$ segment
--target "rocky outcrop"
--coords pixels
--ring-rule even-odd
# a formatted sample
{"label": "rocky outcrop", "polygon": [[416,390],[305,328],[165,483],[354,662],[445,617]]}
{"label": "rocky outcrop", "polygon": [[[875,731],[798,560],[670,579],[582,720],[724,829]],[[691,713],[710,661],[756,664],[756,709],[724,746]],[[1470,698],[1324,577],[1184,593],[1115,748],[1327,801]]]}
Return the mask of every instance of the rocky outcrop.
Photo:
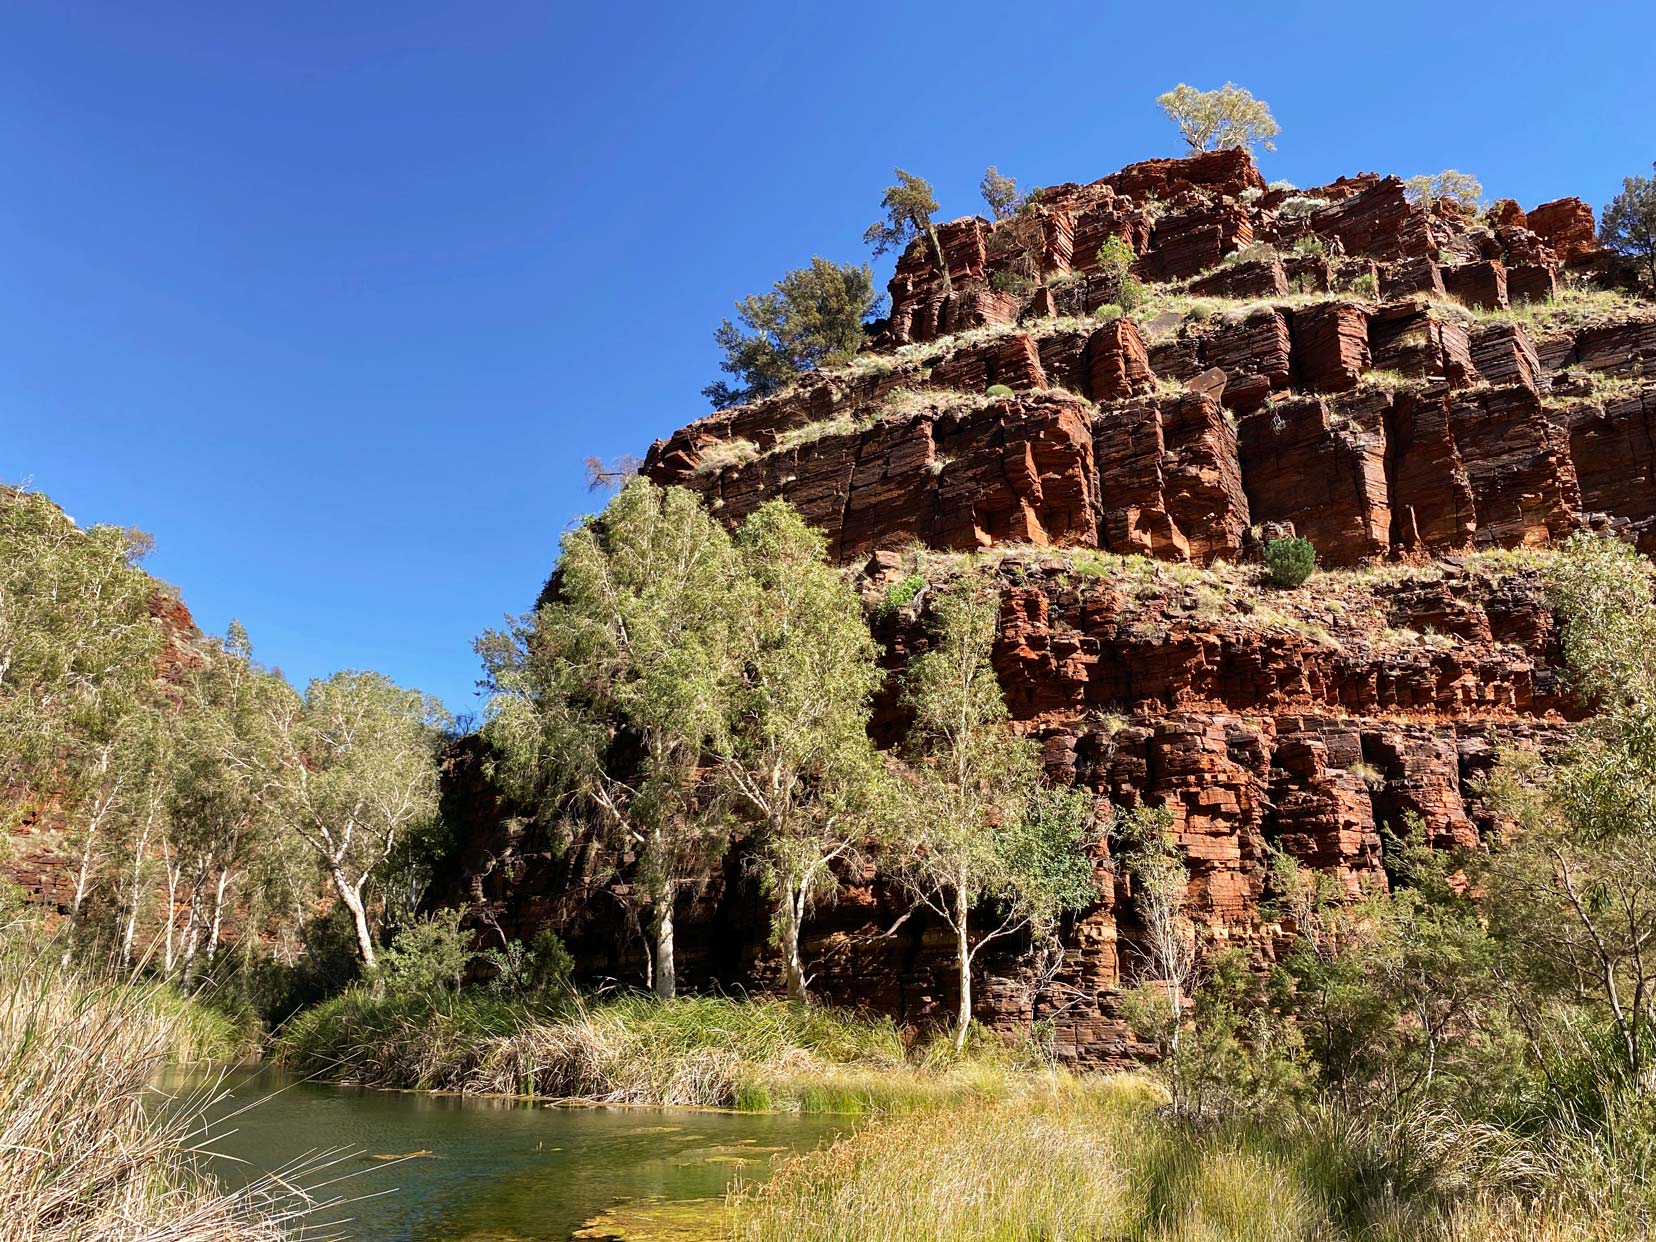
{"label": "rocky outcrop", "polygon": [[[732,525],[775,495],[797,505],[859,584],[893,679],[878,701],[875,740],[893,744],[906,728],[897,676],[926,641],[927,617],[886,601],[897,582],[975,572],[1000,592],[996,669],[1017,729],[1040,743],[1050,776],[1114,807],[1166,807],[1190,874],[1189,904],[1207,936],[1270,956],[1282,931],[1268,920],[1272,850],[1337,877],[1350,893],[1387,884],[1388,836],[1418,821],[1433,844],[1477,848],[1496,824],[1475,783],[1503,747],[1559,745],[1578,711],[1560,685],[1554,630],[1535,571],[1501,549],[1546,549],[1579,528],[1615,530],[1656,550],[1656,306],[1580,294],[1582,277],[1613,269],[1595,249],[1592,212],[1577,200],[1472,213],[1449,202],[1413,203],[1400,179],[1366,173],[1307,190],[1269,189],[1244,153],[1230,151],[1139,164],[1090,183],[1045,187],[1010,221],[954,220],[902,255],[890,286],[892,315],[857,362],[763,401],[699,419],[652,446],[643,471],[657,482],[691,488]],[[512,819],[482,794],[449,878],[452,894],[512,935],[556,923],[592,977],[639,978],[645,950],[594,850],[557,849],[544,829]],[[1138,927],[1104,848],[1097,859],[1098,902],[1066,925],[1059,958],[1010,942],[984,962],[979,1016],[1010,1030],[1050,1020],[1065,1058],[1110,1063],[1136,1051],[1117,1009],[1120,983],[1139,969]],[[814,915],[804,939],[815,991],[921,1023],[942,1019],[952,1006],[948,937],[885,885],[877,861],[844,874],[838,903]],[[765,987],[777,982],[764,902],[737,848],[680,907],[681,976],[690,986]],[[1252,563],[1263,539],[1291,531],[1312,539],[1327,573],[1296,593],[1267,591]],[[1123,315],[1097,252],[1113,238],[1127,245],[1149,300]]]}

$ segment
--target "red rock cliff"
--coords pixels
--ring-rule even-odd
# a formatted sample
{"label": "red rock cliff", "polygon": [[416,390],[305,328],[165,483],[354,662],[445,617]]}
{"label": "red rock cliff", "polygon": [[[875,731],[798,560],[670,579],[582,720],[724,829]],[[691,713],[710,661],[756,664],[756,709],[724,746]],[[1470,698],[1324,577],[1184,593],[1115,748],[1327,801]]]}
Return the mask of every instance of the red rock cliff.
{"label": "red rock cliff", "polygon": [[[1124,807],[1146,802],[1170,809],[1190,874],[1190,908],[1215,940],[1241,940],[1268,956],[1282,931],[1262,918],[1272,846],[1341,878],[1350,890],[1387,883],[1381,833],[1418,815],[1435,843],[1476,846],[1493,821],[1473,790],[1503,745],[1554,746],[1576,710],[1559,688],[1552,627],[1534,567],[1557,540],[1579,528],[1613,529],[1656,551],[1656,308],[1589,283],[1614,282],[1617,264],[1594,248],[1592,211],[1575,199],[1473,214],[1449,202],[1412,203],[1398,178],[1364,174],[1305,191],[1267,188],[1245,154],[1221,152],[1137,165],[1089,184],[1048,187],[1013,221],[956,220],[938,229],[947,278],[920,244],[897,262],[890,319],[856,363],[754,404],[705,416],[652,446],[643,469],[659,483],[691,487],[732,524],[770,497],[783,495],[828,534],[835,556],[857,576],[894,673],[923,636],[925,618],[876,606],[907,572],[987,574],[1002,593],[996,664],[1018,729],[1041,742],[1050,775]],[[1036,963],[1013,946],[988,963],[979,1014],[1008,1030],[1049,1019],[1067,1058],[1102,1063],[1133,1053],[1115,1007],[1119,984],[1136,966],[1136,926],[1108,859],[1098,860],[1102,900],[1067,927],[1062,962]],[[461,847],[453,890],[508,930],[563,925],[591,974],[637,978],[642,938],[620,925],[585,859],[485,809]],[[817,992],[917,1020],[935,1019],[951,1006],[947,939],[917,915],[887,935],[902,910],[874,873],[849,876],[841,903],[817,918],[805,938]],[[682,910],[683,980],[762,987],[776,981],[761,901],[737,858]],[[1326,572],[1295,593],[1268,591],[1250,563],[1263,537],[1291,530],[1314,541]],[[1127,242],[1149,298],[1123,317],[1095,256],[1110,237]],[[488,804],[473,752],[462,752],[454,778]],[[902,728],[890,694],[876,726],[886,741]]]}

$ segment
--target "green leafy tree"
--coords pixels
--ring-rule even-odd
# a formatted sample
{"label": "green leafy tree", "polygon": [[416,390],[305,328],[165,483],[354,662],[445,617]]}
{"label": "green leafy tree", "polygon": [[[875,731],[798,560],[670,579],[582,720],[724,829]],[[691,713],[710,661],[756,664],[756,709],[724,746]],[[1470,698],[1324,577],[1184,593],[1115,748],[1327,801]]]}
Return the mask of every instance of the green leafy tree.
{"label": "green leafy tree", "polygon": [[265,704],[277,776],[264,795],[275,800],[292,832],[315,853],[339,902],[349,911],[362,964],[371,975],[377,971],[374,930],[366,898],[367,887],[410,836],[430,826],[438,810],[437,752],[449,717],[436,700],[417,691],[402,689],[379,673],[348,671],[311,682],[303,698],[276,679],[265,679]]}
{"label": "green leafy tree", "polygon": [[1144,285],[1130,272],[1136,257],[1130,245],[1121,237],[1111,236],[1095,253],[1099,273],[1107,282],[1106,299],[1117,306],[1124,312],[1129,312],[1141,305],[1145,298]]}
{"label": "green leafy tree", "polygon": [[386,992],[394,997],[458,991],[471,957],[469,937],[459,926],[464,911],[446,908],[418,918],[401,930],[381,957],[380,970]]}
{"label": "green leafy tree", "polygon": [[776,903],[775,932],[782,951],[788,995],[805,1001],[807,984],[799,949],[800,930],[813,902],[834,889],[834,865],[853,856],[868,838],[877,837],[888,810],[884,770],[867,736],[870,698],[881,682],[876,653],[858,598],[841,573],[825,560],[825,541],[783,500],[772,500],[747,518],[735,539],[743,577],[734,651],[744,673],[734,693],[723,771],[737,801],[757,825],[757,850],[765,883]]}
{"label": "green leafy tree", "polygon": [[1604,208],[1599,228],[1599,241],[1602,246],[1635,259],[1641,267],[1645,277],[1656,287],[1656,177],[1630,177],[1624,179],[1623,190]]}
{"label": "green leafy tree", "polygon": [[1251,150],[1256,143],[1266,150],[1275,150],[1274,139],[1280,131],[1267,105],[1233,83],[1228,82],[1219,90],[1201,91],[1182,83],[1157,98],[1156,102],[1176,125],[1192,152],[1232,148]]}
{"label": "green leafy tree", "polygon": [[[963,1048],[972,1013],[972,966],[977,953],[988,943],[1022,930],[1049,931],[1063,911],[1083,905],[1096,894],[1088,853],[1091,802],[1083,793],[1042,793],[1040,762],[1034,744],[1011,733],[1008,712],[990,658],[997,622],[997,598],[990,592],[961,589],[936,597],[932,648],[913,662],[908,675],[908,698],[915,715],[910,747],[915,772],[910,794],[914,827],[904,877],[918,902],[942,921],[954,934],[959,992],[955,1046]],[[974,930],[970,914],[980,905],[992,911],[989,923]]]}
{"label": "green leafy tree", "polygon": [[[168,639],[150,610],[159,587],[136,563],[148,546],[148,539],[106,524],[82,530],[44,496],[16,489],[0,489],[0,785],[31,791],[34,806],[45,805],[64,817],[77,868],[68,917],[74,929],[111,853],[112,835],[124,816],[143,809],[155,724],[149,714],[158,704],[157,660]],[[14,816],[31,804],[27,800],[8,808]]]}
{"label": "green leafy tree", "polygon": [[878,312],[881,300],[874,287],[872,270],[867,265],[837,264],[817,256],[808,267],[790,271],[777,281],[771,292],[747,297],[737,304],[738,324],[726,318],[714,334],[724,356],[720,369],[738,378],[737,385],[718,380],[701,390],[716,409],[742,404],[779,392],[803,372],[850,361],[866,337],[865,320]]}
{"label": "green leafy tree", "polygon": [[1185,1023],[1187,1001],[1194,987],[1198,957],[1197,930],[1186,909],[1189,877],[1172,833],[1171,818],[1165,809],[1141,807],[1119,819],[1115,833],[1131,888],[1132,902],[1142,932],[1138,948],[1151,994],[1160,993],[1160,1021],[1141,1024],[1172,1057],[1178,1053]]}
{"label": "green leafy tree", "polygon": [[1482,206],[1483,186],[1477,177],[1451,169],[1434,174],[1412,177],[1404,180],[1405,192],[1411,202],[1418,204],[1428,204],[1441,199],[1447,199],[1468,210],[1476,211]]}
{"label": "green leafy tree", "polygon": [[1025,199],[1018,189],[1015,179],[1000,174],[995,165],[989,165],[980,184],[980,192],[996,221],[1006,221],[1016,216],[1024,204]]}
{"label": "green leafy tree", "polygon": [[934,263],[948,291],[950,280],[947,265],[932,218],[939,209],[929,182],[898,167],[895,171],[897,182],[885,190],[881,203],[887,216],[870,225],[864,235],[865,243],[871,245],[876,256],[892,251],[900,251],[916,238],[925,237]]}
{"label": "green leafy tree", "polygon": [[478,640],[491,693],[483,733],[497,755],[496,772],[548,818],[573,817],[602,831],[617,852],[634,858],[637,888],[653,920],[652,987],[659,997],[675,994],[674,905],[678,891],[718,855],[728,830],[704,805],[704,760],[727,750],[728,707],[732,690],[732,608],[738,572],[732,540],[692,493],[639,478],[626,483],[600,517],[567,534],[550,588],[535,614]]}
{"label": "green leafy tree", "polygon": [[[1492,928],[1510,953],[1510,970],[1528,982],[1516,995],[1534,1054],[1555,1080],[1578,1052],[1570,1047],[1584,1027],[1608,1031],[1620,1080],[1640,1093],[1651,1090],[1651,1047],[1656,1035],[1656,961],[1649,948],[1656,939],[1656,607],[1652,603],[1653,575],[1649,562],[1619,540],[1580,533],[1570,538],[1548,575],[1549,594],[1560,624],[1566,667],[1578,695],[1596,710],[1562,752],[1548,760],[1524,751],[1506,754],[1487,786],[1493,801],[1518,826],[1493,853],[1484,875]],[[1550,1035],[1560,1030],[1571,1034],[1561,1047]]]}

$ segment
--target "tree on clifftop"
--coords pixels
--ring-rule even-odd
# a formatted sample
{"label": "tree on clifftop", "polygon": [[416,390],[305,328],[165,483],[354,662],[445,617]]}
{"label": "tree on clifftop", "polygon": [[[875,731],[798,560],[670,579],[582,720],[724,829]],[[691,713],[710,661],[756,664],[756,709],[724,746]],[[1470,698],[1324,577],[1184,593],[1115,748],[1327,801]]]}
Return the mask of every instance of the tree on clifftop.
{"label": "tree on clifftop", "polygon": [[996,221],[1005,221],[1015,216],[1025,202],[1025,198],[1018,190],[1015,179],[1000,174],[995,165],[989,165],[980,184],[980,191],[993,216]]}
{"label": "tree on clifftop", "polygon": [[875,291],[872,272],[868,265],[838,264],[816,256],[809,267],[788,271],[768,293],[749,296],[736,304],[740,327],[727,318],[715,332],[715,339],[724,356],[720,369],[738,378],[738,385],[716,380],[701,391],[717,409],[743,404],[778,392],[802,372],[850,360],[865,338],[865,320],[877,312],[881,300]]}
{"label": "tree on clifftop", "polygon": [[1275,150],[1273,139],[1280,131],[1266,104],[1235,84],[1227,82],[1221,89],[1203,92],[1182,83],[1173,90],[1158,97],[1156,102],[1176,124],[1192,153],[1232,148],[1248,151],[1257,143],[1267,150]]}
{"label": "tree on clifftop", "polygon": [[900,251],[917,237],[926,237],[934,264],[942,276],[946,292],[949,286],[948,271],[932,217],[939,209],[930,182],[897,167],[897,182],[885,190],[882,201],[887,218],[875,222],[865,231],[864,242],[872,246],[876,256],[892,251]]}
{"label": "tree on clifftop", "polygon": [[1604,210],[1599,231],[1600,244],[1607,248],[1634,258],[1656,288],[1656,178],[1630,177],[1625,179],[1623,189]]}

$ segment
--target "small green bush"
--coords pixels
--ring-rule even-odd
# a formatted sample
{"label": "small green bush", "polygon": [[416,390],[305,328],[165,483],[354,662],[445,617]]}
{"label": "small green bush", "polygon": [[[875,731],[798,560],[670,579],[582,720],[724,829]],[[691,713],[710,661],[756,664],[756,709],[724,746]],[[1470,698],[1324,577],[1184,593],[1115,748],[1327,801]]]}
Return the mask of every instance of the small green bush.
{"label": "small green bush", "polygon": [[1366,300],[1377,300],[1379,295],[1378,278],[1374,272],[1365,272],[1351,280],[1349,287],[1350,292]]}
{"label": "small green bush", "polygon": [[888,587],[881,611],[887,615],[910,604],[927,585],[927,580],[922,574],[914,573]]}
{"label": "small green bush", "polygon": [[1320,237],[1312,235],[1298,239],[1293,246],[1293,253],[1297,256],[1305,257],[1326,256],[1327,252],[1326,242]]}
{"label": "small green bush", "polygon": [[1316,553],[1311,541],[1295,536],[1273,539],[1265,546],[1264,559],[1268,579],[1273,585],[1284,588],[1300,587],[1311,575],[1316,565]]}
{"label": "small green bush", "polygon": [[997,384],[990,385],[986,391],[986,395],[992,397],[1010,397],[1015,395],[1014,391],[1009,385]]}
{"label": "small green bush", "polygon": [[449,909],[418,919],[398,934],[393,944],[381,957],[380,972],[387,992],[395,997],[458,989],[470,957],[468,938],[460,930],[461,909]]}

